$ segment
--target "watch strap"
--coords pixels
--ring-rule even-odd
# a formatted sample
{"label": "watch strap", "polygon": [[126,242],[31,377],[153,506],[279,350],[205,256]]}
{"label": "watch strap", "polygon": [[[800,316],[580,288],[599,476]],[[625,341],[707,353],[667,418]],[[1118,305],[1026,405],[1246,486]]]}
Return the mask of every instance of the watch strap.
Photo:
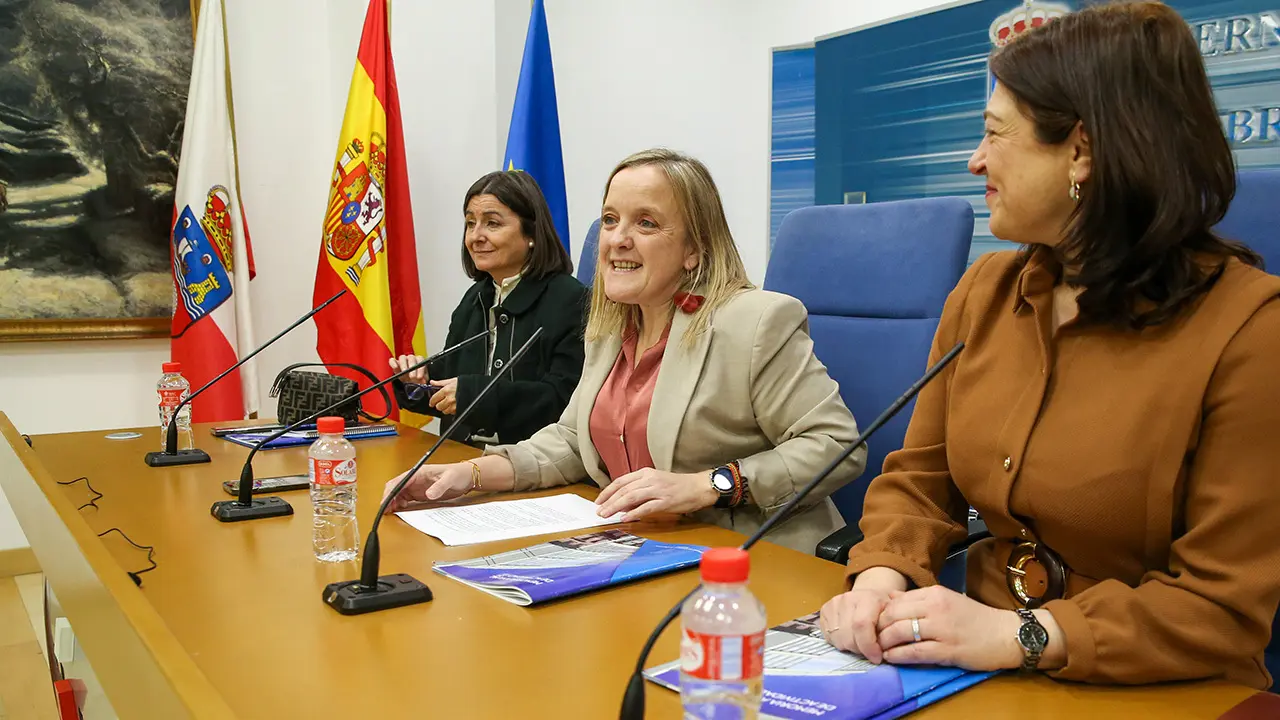
{"label": "watch strap", "polygon": [[[719,494],[714,507],[723,509],[736,507],[744,503],[746,495],[746,480],[742,475],[737,462],[733,462],[713,469],[709,478],[713,488]],[[730,487],[727,491],[717,487],[715,481],[718,474],[730,478]]]}
{"label": "watch strap", "polygon": [[[1021,672],[1031,672],[1037,669],[1044,651],[1044,646],[1038,648],[1028,646],[1022,642],[1021,631],[1018,638],[1019,645],[1022,649],[1024,654],[1023,664],[1019,667]],[[1022,627],[1033,625],[1039,628],[1041,633],[1046,639],[1044,645],[1047,645],[1047,632],[1031,610],[1026,608],[1017,608],[1016,612],[1022,621]]]}

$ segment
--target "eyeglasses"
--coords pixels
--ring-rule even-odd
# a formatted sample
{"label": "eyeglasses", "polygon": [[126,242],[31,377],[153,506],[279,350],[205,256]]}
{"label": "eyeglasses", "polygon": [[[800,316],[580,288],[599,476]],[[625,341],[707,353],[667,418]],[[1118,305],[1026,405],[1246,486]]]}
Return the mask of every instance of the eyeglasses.
{"label": "eyeglasses", "polygon": [[436,391],[438,387],[430,384],[404,383],[405,393],[409,400],[416,402],[428,397]]}

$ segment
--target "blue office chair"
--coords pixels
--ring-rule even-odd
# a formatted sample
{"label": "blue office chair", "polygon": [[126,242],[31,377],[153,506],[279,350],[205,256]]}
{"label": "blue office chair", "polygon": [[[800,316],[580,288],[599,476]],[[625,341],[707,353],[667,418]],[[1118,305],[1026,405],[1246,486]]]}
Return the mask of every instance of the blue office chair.
{"label": "blue office chair", "polygon": [[[1280,195],[1280,170],[1243,170],[1238,175],[1236,195],[1225,218],[1214,228],[1223,237],[1244,243],[1263,257],[1267,272],[1280,275],[1280,208],[1276,205]],[[1270,642],[1265,657],[1267,668],[1274,678],[1280,678],[1280,614],[1273,622]],[[1280,474],[1275,481],[1280,482]]]}
{"label": "blue office chair", "polygon": [[599,235],[600,221],[598,217],[591,225],[588,231],[581,250],[576,276],[579,281],[589,287],[593,284],[597,262]]}
{"label": "blue office chair", "polygon": [[[865,427],[917,380],[927,366],[930,347],[946,298],[965,270],[973,234],[974,214],[970,203],[960,198],[936,198],[870,204],[813,206],[791,212],[778,229],[763,288],[797,297],[807,308],[815,353],[840,386],[841,396],[861,427]],[[856,529],[868,484],[881,472],[885,455],[901,446],[914,402],[882,427],[869,442],[866,469],[863,475],[832,496],[845,521]]]}

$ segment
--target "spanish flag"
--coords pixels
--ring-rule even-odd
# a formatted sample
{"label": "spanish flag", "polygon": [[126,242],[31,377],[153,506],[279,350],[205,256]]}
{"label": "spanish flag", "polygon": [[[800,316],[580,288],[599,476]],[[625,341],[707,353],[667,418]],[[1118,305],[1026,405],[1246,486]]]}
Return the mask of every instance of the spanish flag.
{"label": "spanish flag", "polygon": [[[336,154],[312,301],[318,305],[344,287],[350,291],[317,318],[317,352],[325,363],[356,363],[383,377],[389,375],[388,358],[404,354],[426,354],[413,222],[397,87],[388,33],[388,0],[371,0],[366,16]],[[425,424],[426,417],[392,409],[392,417],[416,427]],[[381,410],[377,393],[365,397],[365,407],[374,414]],[[366,387],[368,379],[333,368]]]}

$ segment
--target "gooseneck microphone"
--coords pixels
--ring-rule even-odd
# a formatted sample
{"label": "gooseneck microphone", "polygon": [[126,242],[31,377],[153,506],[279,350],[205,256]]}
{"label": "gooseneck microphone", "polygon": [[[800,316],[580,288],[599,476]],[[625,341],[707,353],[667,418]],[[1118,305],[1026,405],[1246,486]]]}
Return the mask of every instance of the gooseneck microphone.
{"label": "gooseneck microphone", "polygon": [[[853,453],[867,441],[869,437],[894,416],[953,360],[963,349],[964,343],[960,341],[878,417],[847,447],[781,508],[767,519],[741,546],[741,550],[749,550],[767,532],[780,522],[823,480]],[[642,649],[635,669],[625,691],[620,713],[620,720],[643,720],[645,709],[644,679],[643,674],[649,655],[661,634],[672,621],[679,615],[683,605],[701,586],[696,586],[667,613],[650,635]]]}
{"label": "gooseneck microphone", "polygon": [[289,515],[293,513],[292,507],[282,498],[275,496],[254,498],[252,494],[253,479],[252,460],[261,448],[284,435],[333,411],[340,406],[350,404],[366,394],[383,387],[397,378],[406,375],[456,351],[488,335],[488,331],[482,331],[411,366],[346,398],[340,400],[273,433],[253,445],[243,465],[239,482],[237,498],[233,500],[216,502],[211,506],[211,514],[222,522],[231,522]]}
{"label": "gooseneck microphone", "polygon": [[344,288],[330,298],[308,312],[263,344],[239,360],[186,398],[176,407],[166,428],[164,452],[148,452],[144,460],[149,467],[164,467],[209,462],[211,457],[201,449],[178,450],[177,424],[181,410],[199,395],[240,367],[246,362],[338,299],[348,291]]}
{"label": "gooseneck microphone", "polygon": [[389,505],[456,428],[462,427],[465,419],[501,377],[520,361],[543,331],[539,327],[501,369],[486,384],[468,406],[422,457],[418,460],[380,504],[367,537],[362,556],[360,580],[331,583],[325,587],[322,596],[324,602],[341,614],[350,615],[367,613],[430,601],[433,595],[425,584],[406,574],[379,576],[380,550],[378,542],[378,530],[380,522]]}

